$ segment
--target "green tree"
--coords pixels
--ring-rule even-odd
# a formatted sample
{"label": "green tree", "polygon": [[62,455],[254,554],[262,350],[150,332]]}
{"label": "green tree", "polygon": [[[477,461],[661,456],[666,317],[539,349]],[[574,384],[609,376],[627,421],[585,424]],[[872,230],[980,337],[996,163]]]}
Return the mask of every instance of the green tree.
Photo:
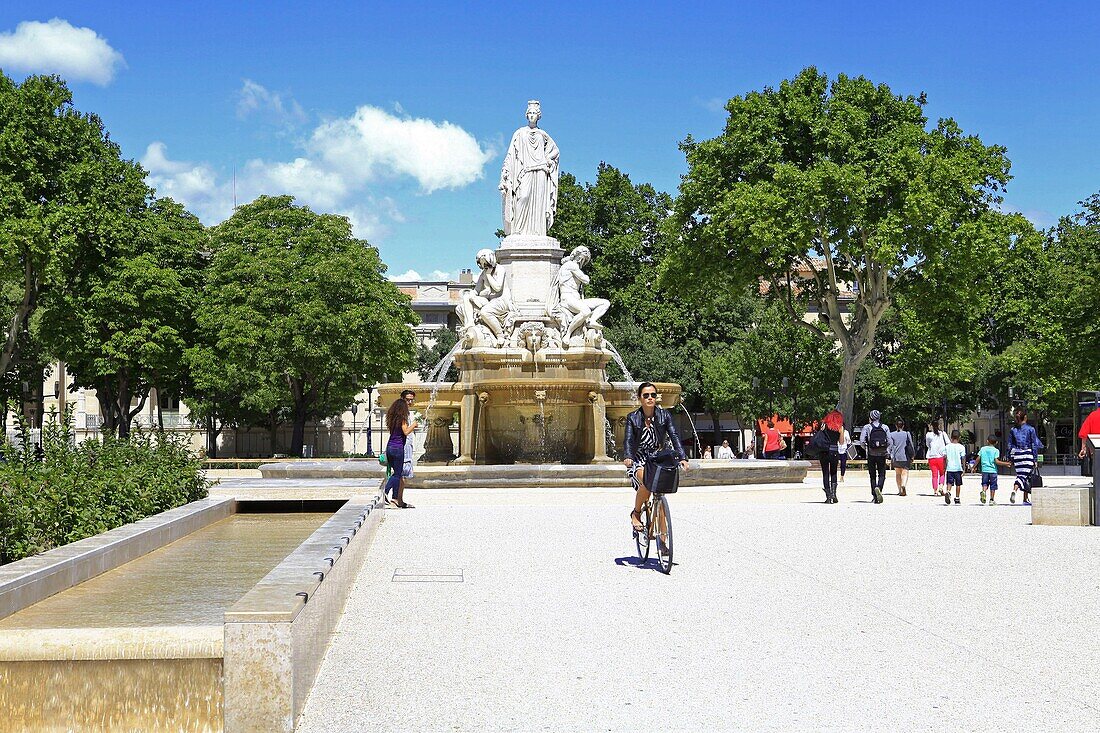
{"label": "green tree", "polygon": [[754,424],[756,419],[775,414],[789,418],[796,428],[819,419],[837,404],[836,384],[841,365],[834,345],[815,337],[791,322],[784,311],[774,304],[760,303],[743,337],[733,342],[709,344],[701,356],[701,390],[707,410],[712,414],[717,440],[719,412],[732,412],[743,425]]}
{"label": "green tree", "polygon": [[412,325],[418,322],[407,297],[384,277],[385,268],[376,249],[353,237],[347,219],[294,205],[292,196],[264,197],[241,207],[227,220],[213,229],[214,252],[198,314],[199,344],[189,355],[196,385],[216,395],[239,389],[239,403],[249,411],[270,412],[285,406],[293,423],[292,453],[300,456],[306,421],[344,410],[364,385],[396,377],[414,365],[415,347]]}
{"label": "green tree", "polygon": [[1065,337],[1065,351],[1058,365],[1071,374],[1071,380],[1078,389],[1094,389],[1100,386],[1100,291],[1097,285],[1100,280],[1100,192],[1079,203],[1083,210],[1071,216],[1063,217],[1049,235],[1050,255],[1058,287],[1045,294],[1061,320]]}
{"label": "green tree", "polygon": [[152,388],[178,394],[185,381],[184,352],[193,340],[195,307],[201,282],[201,252],[205,247],[205,231],[199,220],[170,199],[154,200],[146,210],[130,215],[122,226],[129,236],[112,240],[95,258],[59,256],[54,266],[72,278],[69,286],[53,288],[43,310],[41,332],[48,349],[67,364],[75,385],[96,389],[106,430],[127,438],[133,418],[144,409]]}
{"label": "green tree", "polygon": [[722,288],[710,294],[710,299],[700,302],[688,301],[674,288],[662,289],[658,282],[657,265],[670,249],[671,241],[665,224],[673,205],[671,197],[648,184],[633,184],[628,175],[605,163],[599,165],[595,183],[579,184],[573,176],[565,173],[560,181],[558,211],[552,233],[568,251],[583,244],[592,251],[590,294],[611,300],[611,307],[603,319],[606,337],[615,345],[634,378],[677,382],[683,387],[689,408],[702,409],[701,355],[709,344],[732,342],[743,335],[754,300],[745,288]]}
{"label": "green tree", "polygon": [[[416,369],[421,378],[426,381],[445,356],[449,353],[458,341],[457,332],[450,328],[446,328],[435,331],[434,340],[431,344],[418,343],[416,354]],[[457,368],[452,364],[444,374],[440,376],[440,381],[458,381],[460,375]]]}
{"label": "green tree", "polygon": [[19,359],[18,344],[30,318],[50,288],[84,288],[83,265],[95,266],[115,245],[134,237],[137,217],[144,208],[150,192],[144,182],[144,173],[137,164],[122,159],[119,147],[109,137],[99,116],[77,112],[72,105],[72,95],[64,82],[57,76],[31,76],[18,84],[0,72],[0,293],[3,297],[5,332],[0,359],[0,374],[6,374]]}
{"label": "green tree", "polygon": [[[771,298],[785,307],[792,321],[823,340],[839,343],[842,363],[839,385],[841,411],[851,421],[856,374],[875,344],[876,329],[897,292],[935,294],[945,309],[959,303],[955,295],[991,246],[998,215],[993,209],[1008,178],[1009,164],[1002,147],[984,145],[977,137],[965,135],[952,119],[942,119],[930,130],[923,111],[924,97],[897,96],[886,86],[840,74],[832,83],[812,67],[776,88],[729,99],[726,128],[717,138],[699,142],[689,137],[682,145],[688,163],[672,221],[678,238],[662,269],[662,280],[704,299],[723,288],[763,282]],[[855,300],[846,309],[843,295],[851,287]],[[819,312],[820,320],[804,320],[802,312]],[[792,279],[800,270],[810,274],[804,279]]]}

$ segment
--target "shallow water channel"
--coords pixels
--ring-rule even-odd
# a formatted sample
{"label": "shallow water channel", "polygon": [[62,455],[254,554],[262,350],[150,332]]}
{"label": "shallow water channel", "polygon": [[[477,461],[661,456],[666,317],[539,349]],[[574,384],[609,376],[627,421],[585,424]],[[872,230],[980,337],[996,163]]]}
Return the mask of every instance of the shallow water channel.
{"label": "shallow water channel", "polygon": [[199,626],[223,623],[223,613],[330,517],[332,513],[266,513],[262,514],[234,514],[137,559],[48,598],[0,621],[0,629],[145,627],[154,626]]}
{"label": "shallow water channel", "polygon": [[168,545],[39,602],[0,621],[0,644],[8,654],[21,648],[26,651],[0,663],[0,732],[35,730],[116,731],[133,730],[214,731],[222,730],[222,634],[225,612],[332,516],[332,512],[236,514],[207,526]]}

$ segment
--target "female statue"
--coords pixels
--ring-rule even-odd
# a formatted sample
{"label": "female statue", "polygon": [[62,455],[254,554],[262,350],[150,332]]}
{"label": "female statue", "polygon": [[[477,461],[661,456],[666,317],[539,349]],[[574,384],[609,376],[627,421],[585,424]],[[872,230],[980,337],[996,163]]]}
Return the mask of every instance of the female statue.
{"label": "female statue", "polygon": [[505,336],[503,322],[512,308],[511,296],[506,283],[506,275],[503,266],[498,265],[495,254],[491,249],[481,249],[476,255],[476,261],[481,271],[474,289],[461,291],[461,303],[458,312],[462,332],[480,322],[487,326],[500,346]]}
{"label": "female statue", "polygon": [[558,192],[559,154],[557,146],[549,135],[537,127],[541,115],[540,102],[532,99],[528,104],[526,115],[529,125],[516,131],[512,137],[502,168],[499,189],[502,194],[503,222],[505,235],[522,234],[545,236],[553,223]]}

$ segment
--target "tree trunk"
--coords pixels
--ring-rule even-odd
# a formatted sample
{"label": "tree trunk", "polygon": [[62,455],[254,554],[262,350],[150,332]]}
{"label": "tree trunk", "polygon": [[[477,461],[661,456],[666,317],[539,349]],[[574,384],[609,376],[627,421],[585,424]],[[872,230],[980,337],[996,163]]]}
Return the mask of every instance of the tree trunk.
{"label": "tree trunk", "polygon": [[35,309],[38,291],[38,281],[29,257],[25,255],[26,259],[24,266],[24,292],[22,300],[11,321],[3,349],[0,353],[0,376],[6,375],[18,358],[18,339],[24,328],[28,318]]}
{"label": "tree trunk", "polygon": [[116,400],[112,389],[105,383],[101,383],[96,386],[96,396],[100,407],[101,427],[101,431],[114,434],[117,426],[116,413]]}
{"label": "tree trunk", "polygon": [[160,389],[158,388],[153,388],[151,392],[155,395],[156,403],[157,421],[160,433],[164,431],[164,427],[162,403]]}
{"label": "tree trunk", "polygon": [[716,447],[721,443],[721,432],[719,414],[711,411],[710,416],[712,420],[713,434],[712,447],[715,447],[715,453],[716,451]]}
{"label": "tree trunk", "polygon": [[218,451],[217,439],[221,429],[217,427],[217,422],[216,417],[211,415],[206,417],[207,447],[207,454],[208,458],[216,459]]}
{"label": "tree trunk", "polygon": [[130,403],[132,398],[130,392],[128,379],[124,376],[119,378],[119,388],[117,397],[118,421],[118,438],[125,439],[129,437],[131,428]]}
{"label": "tree trunk", "polygon": [[854,402],[854,389],[857,374],[864,358],[857,354],[852,354],[845,349],[839,386],[839,406],[846,426],[854,426],[853,420]]}
{"label": "tree trunk", "polygon": [[294,407],[291,454],[298,457],[302,457],[302,452],[304,437],[304,430],[307,417],[306,406],[303,401],[297,401]]}

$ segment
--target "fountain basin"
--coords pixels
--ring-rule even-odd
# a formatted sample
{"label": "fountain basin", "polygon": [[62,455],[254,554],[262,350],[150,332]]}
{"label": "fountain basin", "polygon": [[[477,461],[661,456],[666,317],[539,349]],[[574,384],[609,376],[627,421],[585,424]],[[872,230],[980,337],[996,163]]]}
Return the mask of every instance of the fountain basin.
{"label": "fountain basin", "polygon": [[[428,427],[423,463],[493,464],[532,463],[586,464],[615,462],[606,452],[608,424],[617,446],[623,445],[626,416],[638,407],[634,383],[607,383],[602,370],[610,356],[601,351],[576,349],[568,352],[551,352],[543,358],[560,360],[560,364],[537,369],[508,350],[460,353],[456,360],[464,365],[462,382],[378,385],[379,403],[385,409],[405,388],[416,391],[415,409],[424,414]],[[669,410],[679,404],[681,389],[676,383],[657,383],[661,406]],[[449,429],[457,412],[459,423],[459,446],[453,446]]]}
{"label": "fountain basin", "polygon": [[[0,568],[0,597],[7,598],[0,626],[0,718],[15,730],[58,729],[95,730],[291,730],[322,660],[330,636],[380,517],[379,497],[359,494],[346,500],[297,505],[307,513],[281,513],[279,503],[208,499]],[[272,636],[287,643],[269,643]]]}

